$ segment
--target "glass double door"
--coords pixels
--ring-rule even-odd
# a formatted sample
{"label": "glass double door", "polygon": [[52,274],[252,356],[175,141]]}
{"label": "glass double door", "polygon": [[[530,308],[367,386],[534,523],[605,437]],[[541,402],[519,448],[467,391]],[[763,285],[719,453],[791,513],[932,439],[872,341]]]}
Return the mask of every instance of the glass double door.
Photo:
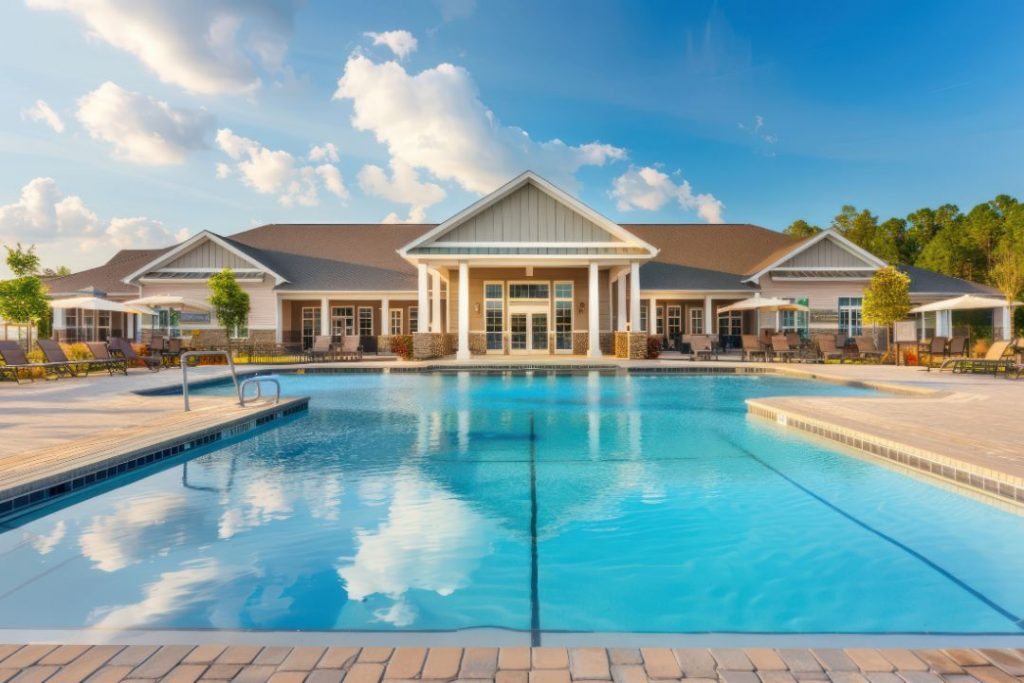
{"label": "glass double door", "polygon": [[523,308],[512,308],[509,313],[509,348],[512,353],[547,352],[549,347],[549,313],[547,309]]}

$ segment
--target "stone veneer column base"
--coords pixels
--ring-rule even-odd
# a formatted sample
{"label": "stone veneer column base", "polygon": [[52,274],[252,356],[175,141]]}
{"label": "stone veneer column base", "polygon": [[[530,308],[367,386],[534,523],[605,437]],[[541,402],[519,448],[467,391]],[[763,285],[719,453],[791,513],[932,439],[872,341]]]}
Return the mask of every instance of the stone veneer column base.
{"label": "stone veneer column base", "polygon": [[614,332],[614,353],[617,358],[632,359],[647,359],[647,334],[644,332]]}
{"label": "stone veneer column base", "polygon": [[417,332],[412,335],[413,341],[413,358],[417,360],[426,360],[439,358],[444,355],[444,351],[445,341],[441,333],[421,332]]}

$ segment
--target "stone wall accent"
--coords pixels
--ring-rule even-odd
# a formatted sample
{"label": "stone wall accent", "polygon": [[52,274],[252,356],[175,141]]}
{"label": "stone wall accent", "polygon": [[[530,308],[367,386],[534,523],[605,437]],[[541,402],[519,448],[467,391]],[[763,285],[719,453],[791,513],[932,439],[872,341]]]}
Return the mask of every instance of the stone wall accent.
{"label": "stone wall accent", "polygon": [[413,341],[413,358],[417,360],[424,360],[440,358],[444,355],[444,345],[442,337],[443,335],[439,333],[423,332],[417,332],[412,335]]}
{"label": "stone wall accent", "polygon": [[647,334],[644,332],[614,332],[614,352],[616,357],[627,359],[643,359],[647,358]]}
{"label": "stone wall accent", "polygon": [[572,353],[576,355],[586,355],[588,350],[588,342],[589,334],[586,332],[573,332],[573,336]]}
{"label": "stone wall accent", "polygon": [[[193,336],[195,344],[198,348],[222,348],[226,346],[227,338],[223,329],[202,328],[204,329],[182,330],[182,336],[186,339]],[[249,336],[244,339],[231,339],[232,345],[241,346],[248,344],[276,344],[276,334],[274,330],[266,329],[249,330]],[[150,337],[144,333],[143,340],[145,341]]]}
{"label": "stone wall accent", "polygon": [[[469,341],[470,351],[472,355],[485,355],[487,352],[486,337],[485,333],[469,333]],[[456,349],[457,347],[457,340],[456,342]]]}
{"label": "stone wall accent", "polygon": [[610,355],[614,353],[614,332],[601,332],[599,336],[599,344],[602,354],[606,355]]}

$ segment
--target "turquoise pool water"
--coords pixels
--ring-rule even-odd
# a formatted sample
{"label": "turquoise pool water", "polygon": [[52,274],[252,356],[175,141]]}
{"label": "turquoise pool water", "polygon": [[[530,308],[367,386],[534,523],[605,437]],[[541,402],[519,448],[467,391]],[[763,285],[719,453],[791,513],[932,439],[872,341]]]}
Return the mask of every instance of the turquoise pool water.
{"label": "turquoise pool water", "polygon": [[0,528],[0,627],[442,630],[492,626],[527,631],[847,633],[1021,633],[1024,565],[1023,518],[830,449],[746,416],[743,398],[773,395],[857,395],[860,390],[772,377],[605,376],[516,376],[368,374],[287,376],[284,393],[312,396],[310,412],[249,438],[140,474]]}

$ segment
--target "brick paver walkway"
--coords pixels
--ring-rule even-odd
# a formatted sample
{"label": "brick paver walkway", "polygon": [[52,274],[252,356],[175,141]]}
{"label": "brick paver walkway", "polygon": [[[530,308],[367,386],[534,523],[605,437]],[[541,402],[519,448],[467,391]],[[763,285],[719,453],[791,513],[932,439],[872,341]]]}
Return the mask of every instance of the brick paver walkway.
{"label": "brick paver walkway", "polygon": [[501,648],[337,647],[226,646],[75,645],[32,644],[28,645],[0,645],[0,683],[117,683],[140,682],[195,683],[199,681],[246,683],[369,683],[409,681],[472,681],[476,683],[569,683],[575,681],[642,683],[687,679],[697,683],[720,681],[727,683],[794,683],[798,681],[822,681],[832,683],[1019,683],[1024,682],[1024,650],[1000,649],[940,649],[924,650],[886,649],[689,649],[649,648],[631,649],[524,647]]}

